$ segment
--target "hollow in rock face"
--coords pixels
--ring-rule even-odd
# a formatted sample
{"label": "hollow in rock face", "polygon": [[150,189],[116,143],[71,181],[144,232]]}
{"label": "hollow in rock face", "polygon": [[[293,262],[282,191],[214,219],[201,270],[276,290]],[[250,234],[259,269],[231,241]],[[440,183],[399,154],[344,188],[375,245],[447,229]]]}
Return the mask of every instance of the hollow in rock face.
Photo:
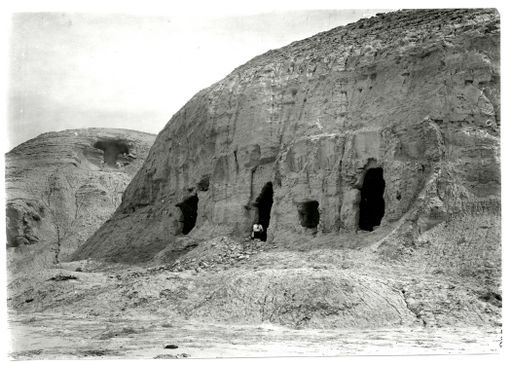
{"label": "hollow in rock face", "polygon": [[261,239],[266,242],[267,230],[270,224],[271,210],[273,202],[273,187],[271,182],[267,182],[262,189],[261,193],[256,200],[256,206],[258,209],[258,219],[257,223],[262,225],[263,229],[263,233]]}
{"label": "hollow in rock face", "polygon": [[119,160],[119,156],[125,154],[129,154],[129,147],[124,143],[120,141],[99,141],[94,144],[94,148],[103,150],[104,154],[104,161],[107,165],[112,167],[116,167],[116,163]]}
{"label": "hollow in rock face", "polygon": [[302,227],[311,228],[316,228],[319,223],[320,214],[318,209],[319,205],[318,201],[314,200],[303,202],[298,205],[299,220]]}
{"label": "hollow in rock face", "polygon": [[176,205],[181,210],[182,216],[180,220],[182,225],[181,233],[185,235],[189,233],[194,227],[196,223],[197,217],[198,202],[199,200],[197,195],[193,195],[182,202]]}
{"label": "hollow in rock face", "polygon": [[361,190],[361,197],[359,209],[359,229],[367,231],[373,231],[374,227],[379,226],[385,211],[385,204],[383,196],[385,185],[382,168],[372,168],[366,172]]}

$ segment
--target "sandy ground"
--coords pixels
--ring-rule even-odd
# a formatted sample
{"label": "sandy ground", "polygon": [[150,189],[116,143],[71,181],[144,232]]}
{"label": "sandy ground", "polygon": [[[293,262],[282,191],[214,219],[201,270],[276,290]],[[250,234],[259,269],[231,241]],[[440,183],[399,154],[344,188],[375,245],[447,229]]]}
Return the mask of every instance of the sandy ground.
{"label": "sandy ground", "polygon": [[[86,261],[63,263],[30,276],[26,275],[11,278],[8,302],[10,306],[9,323],[11,338],[11,358],[18,359],[138,358],[205,358],[228,357],[447,354],[497,353],[501,347],[501,301],[486,293],[496,293],[491,285],[475,276],[448,275],[431,266],[417,253],[405,262],[385,263],[368,248],[362,250],[323,248],[291,251],[287,249],[259,246],[247,248],[241,243],[222,238],[201,245],[180,258],[180,264],[169,266],[135,267]],[[263,307],[275,311],[275,316],[260,317],[255,302],[261,295],[272,296],[276,304]],[[325,308],[343,308],[344,302],[337,303],[336,298],[343,298],[348,303],[360,300],[362,304],[336,313],[325,312]],[[293,315],[311,316],[310,322],[294,326]],[[301,299],[296,304],[280,294],[293,291]],[[165,349],[165,345],[177,345],[172,349]],[[263,279],[269,282],[261,286]]]}
{"label": "sandy ground", "polygon": [[[284,356],[328,356],[372,354],[378,355],[423,354],[452,354],[497,353],[501,346],[501,331],[494,327],[450,328],[402,328],[371,330],[323,330],[303,329],[297,330],[269,324],[255,325],[229,325],[194,322],[167,322],[162,318],[151,317],[122,319],[104,318],[81,318],[77,316],[57,314],[39,314],[11,315],[9,325],[13,340],[10,356],[15,359],[127,358],[146,358],[182,356],[196,358]],[[167,345],[178,345],[177,349],[163,349]]]}

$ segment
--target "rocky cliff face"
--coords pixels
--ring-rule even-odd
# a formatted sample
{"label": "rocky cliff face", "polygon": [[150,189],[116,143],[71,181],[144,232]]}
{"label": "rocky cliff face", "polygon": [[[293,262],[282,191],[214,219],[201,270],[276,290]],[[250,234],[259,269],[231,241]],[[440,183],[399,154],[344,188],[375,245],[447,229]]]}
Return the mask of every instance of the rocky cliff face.
{"label": "rocky cliff face", "polygon": [[235,70],[223,80],[198,93],[172,118],[158,136],[145,163],[128,187],[118,210],[74,255],[75,259],[91,257],[128,262],[145,262],[164,250],[170,258],[180,256],[190,240],[225,234],[248,237],[253,223],[258,222],[266,227],[269,241],[282,242],[332,235],[334,239],[343,239],[343,235],[374,230],[386,231],[382,243],[411,245],[423,234],[464,214],[499,216],[500,206],[499,129],[500,125],[499,20],[496,10],[412,10],[383,14],[323,33],[257,57]]}
{"label": "rocky cliff face", "polygon": [[64,259],[90,236],[115,211],[121,200],[121,195],[128,183],[142,165],[154,140],[154,135],[128,130],[104,129],[78,129],[43,134],[18,146],[6,154],[7,230],[7,245],[16,263],[23,266],[24,260],[35,259],[52,263]]}

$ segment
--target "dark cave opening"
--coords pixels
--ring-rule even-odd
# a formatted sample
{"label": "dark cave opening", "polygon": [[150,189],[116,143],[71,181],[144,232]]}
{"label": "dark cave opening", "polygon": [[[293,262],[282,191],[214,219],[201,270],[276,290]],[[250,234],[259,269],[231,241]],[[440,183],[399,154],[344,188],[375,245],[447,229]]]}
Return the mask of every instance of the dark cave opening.
{"label": "dark cave opening", "polygon": [[383,177],[383,168],[371,168],[366,172],[361,190],[361,196],[359,210],[359,228],[366,231],[373,231],[374,227],[379,226],[385,211],[385,204],[383,196],[385,187],[385,181]]}
{"label": "dark cave opening", "polygon": [[182,202],[175,205],[180,208],[182,214],[180,221],[182,224],[181,234],[187,235],[194,227],[196,223],[197,217],[198,203],[199,199],[198,199],[197,195],[192,195]]}
{"label": "dark cave opening", "polygon": [[94,144],[93,147],[99,149],[103,151],[103,155],[104,163],[112,167],[117,167],[116,163],[118,162],[120,155],[128,155],[130,151],[128,145],[121,141],[108,140],[106,141],[99,141]]}
{"label": "dark cave opening", "polygon": [[315,228],[318,226],[320,217],[319,210],[318,211],[319,203],[315,199],[310,201],[306,201],[298,204],[298,210],[299,220],[302,227],[311,228]]}
{"label": "dark cave opening", "polygon": [[267,237],[267,232],[270,222],[271,214],[271,210],[273,203],[273,186],[271,182],[267,182],[263,187],[260,194],[257,198],[255,204],[258,210],[257,219],[257,223],[263,227],[263,231],[260,238],[262,241],[266,241]]}

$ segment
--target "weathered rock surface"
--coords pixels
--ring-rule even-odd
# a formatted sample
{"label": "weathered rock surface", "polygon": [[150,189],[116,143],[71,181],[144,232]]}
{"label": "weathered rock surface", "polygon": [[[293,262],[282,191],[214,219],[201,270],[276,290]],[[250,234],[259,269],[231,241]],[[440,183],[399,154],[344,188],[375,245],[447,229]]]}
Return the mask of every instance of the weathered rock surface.
{"label": "weathered rock surface", "polygon": [[366,173],[372,168],[380,169],[385,186],[383,196],[384,214],[377,229],[391,232],[382,242],[411,244],[421,233],[466,211],[485,212],[499,218],[500,207],[499,128],[500,124],[499,17],[495,10],[468,9],[464,10],[409,10],[383,14],[332,30],[266,53],[237,68],[223,80],[198,93],[172,118],[158,136],[147,160],[128,187],[118,210],[74,255],[75,259],[90,257],[125,262],[142,262],[150,260],[161,250],[182,252],[184,225],[194,226],[186,238],[205,238],[220,234],[247,237],[258,214],[258,196],[267,182],[272,182],[273,196],[268,233],[270,241],[283,242],[323,235],[353,233],[359,229],[361,191]]}
{"label": "weathered rock surface", "polygon": [[[253,324],[268,323],[297,328],[352,328],[449,327],[470,328],[476,326],[498,326],[501,322],[501,292],[477,275],[463,275],[457,271],[457,263],[436,262],[428,263],[429,252],[428,246],[415,249],[412,255],[403,253],[400,260],[385,260],[369,246],[359,249],[344,249],[325,236],[324,246],[317,241],[313,249],[310,242],[300,242],[292,247],[276,247],[275,243],[253,241],[241,242],[228,237],[218,237],[191,248],[172,264],[148,267],[100,262],[96,260],[63,263],[40,273],[35,281],[20,279],[10,284],[9,308],[18,313],[71,313],[75,316],[98,317],[143,318],[149,314],[159,316],[172,323],[183,319],[191,323],[206,323]],[[172,329],[174,335],[181,332],[179,328]]]}
{"label": "weathered rock surface", "polygon": [[[78,129],[43,134],[18,146],[6,154],[7,230],[7,245],[13,259],[12,264],[23,267],[26,260],[36,259],[40,262],[54,263],[64,259],[89,237],[115,211],[121,200],[121,196],[128,183],[142,165],[155,138],[154,135],[130,130],[112,129]],[[13,271],[17,271],[17,267],[12,267]]]}

